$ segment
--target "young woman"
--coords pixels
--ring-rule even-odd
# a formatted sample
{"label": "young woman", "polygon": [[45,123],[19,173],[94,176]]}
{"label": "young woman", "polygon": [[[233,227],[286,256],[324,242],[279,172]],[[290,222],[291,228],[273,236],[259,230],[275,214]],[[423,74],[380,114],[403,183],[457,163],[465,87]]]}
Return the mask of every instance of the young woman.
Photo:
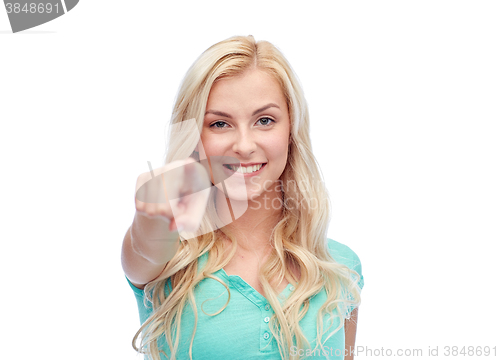
{"label": "young woman", "polygon": [[165,166],[139,176],[136,191],[136,214],[123,242],[122,263],[128,281],[136,296],[142,325],[133,340],[133,348],[153,359],[335,359],[352,358],[360,293],[363,281],[359,259],[348,247],[326,237],[330,212],[327,192],[311,149],[308,110],[301,88],[288,62],[272,44],[249,37],[232,37],[216,44],[205,51],[189,70],[182,84],[175,105],[171,124],[176,130],[171,132]]}

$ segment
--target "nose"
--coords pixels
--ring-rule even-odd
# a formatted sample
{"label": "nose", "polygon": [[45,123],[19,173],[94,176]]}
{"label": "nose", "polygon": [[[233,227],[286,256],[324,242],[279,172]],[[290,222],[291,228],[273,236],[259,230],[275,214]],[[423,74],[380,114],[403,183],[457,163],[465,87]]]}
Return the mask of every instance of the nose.
{"label": "nose", "polygon": [[243,158],[249,158],[252,153],[256,151],[257,145],[254,138],[255,135],[248,129],[239,129],[233,145],[232,150]]}

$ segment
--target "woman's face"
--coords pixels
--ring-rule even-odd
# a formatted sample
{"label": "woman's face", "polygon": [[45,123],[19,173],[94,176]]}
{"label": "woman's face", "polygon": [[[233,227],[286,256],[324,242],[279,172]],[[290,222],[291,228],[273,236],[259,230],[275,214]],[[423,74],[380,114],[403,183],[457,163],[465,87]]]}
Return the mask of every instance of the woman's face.
{"label": "woman's face", "polygon": [[[224,174],[227,179],[224,183],[230,198],[237,200],[254,199],[263,194],[265,190],[275,191],[277,182],[284,170],[287,162],[290,131],[290,121],[286,99],[277,81],[265,72],[258,69],[251,69],[239,76],[220,80],[214,84],[209,94],[201,137],[200,158],[216,156],[229,157],[219,161],[210,161],[215,179],[217,174]],[[223,191],[220,183],[215,185]]]}

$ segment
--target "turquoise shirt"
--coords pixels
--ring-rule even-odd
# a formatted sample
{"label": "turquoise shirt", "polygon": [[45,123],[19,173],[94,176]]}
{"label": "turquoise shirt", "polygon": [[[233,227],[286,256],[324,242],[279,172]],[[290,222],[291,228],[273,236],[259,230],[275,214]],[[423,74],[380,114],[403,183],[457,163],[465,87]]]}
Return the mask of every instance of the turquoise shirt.
{"label": "turquoise shirt", "polygon": [[[214,313],[223,307],[228,297],[226,288],[217,281],[207,278],[203,279],[194,290],[198,316],[198,321],[193,346],[193,360],[276,359],[281,359],[278,346],[269,328],[269,321],[274,312],[265,297],[248,284],[238,275],[229,275],[222,269],[213,274],[229,286],[231,294],[230,302],[222,312],[215,316],[205,315]],[[290,355],[299,354],[305,359],[344,359],[342,350],[346,347],[343,327],[324,344],[324,350],[317,349],[315,353],[306,353],[307,349],[301,350],[291,347]],[[317,316],[319,309],[326,300],[326,294],[324,289],[311,299],[309,310],[300,322],[303,333],[310,343],[312,349],[316,347],[317,327]],[[358,257],[349,247],[328,238],[328,247],[333,258],[339,263],[346,265],[360,275],[360,288],[364,285],[361,264]],[[190,304],[185,307],[182,317],[181,335],[177,355],[178,360],[189,359],[189,349],[195,318]],[[136,287],[127,279],[130,286],[133,290],[137,301],[141,325],[145,322],[152,312],[152,308],[144,306],[144,291]],[[283,302],[294,290],[294,286],[290,283],[279,296]],[[199,258],[198,269],[202,268],[207,261],[208,252]],[[329,333],[339,326],[339,319],[335,318]],[[323,329],[326,330],[331,323],[325,314]],[[163,350],[170,356],[169,346],[165,343]],[[167,294],[171,286],[169,280],[166,286]],[[167,359],[161,354],[162,359]]]}

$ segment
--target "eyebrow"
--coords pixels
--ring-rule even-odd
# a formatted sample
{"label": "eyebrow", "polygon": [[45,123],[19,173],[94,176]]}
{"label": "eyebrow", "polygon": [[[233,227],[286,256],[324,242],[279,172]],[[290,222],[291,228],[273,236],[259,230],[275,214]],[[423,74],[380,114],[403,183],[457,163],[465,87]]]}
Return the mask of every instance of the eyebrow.
{"label": "eyebrow", "polygon": [[[256,110],[252,113],[252,116],[254,116],[259,113],[264,111],[272,107],[275,107],[279,109],[281,108],[276,104],[274,103],[270,103]],[[224,112],[216,110],[207,110],[205,114],[206,115],[208,114],[212,114],[225,117],[232,119],[232,116]]]}

